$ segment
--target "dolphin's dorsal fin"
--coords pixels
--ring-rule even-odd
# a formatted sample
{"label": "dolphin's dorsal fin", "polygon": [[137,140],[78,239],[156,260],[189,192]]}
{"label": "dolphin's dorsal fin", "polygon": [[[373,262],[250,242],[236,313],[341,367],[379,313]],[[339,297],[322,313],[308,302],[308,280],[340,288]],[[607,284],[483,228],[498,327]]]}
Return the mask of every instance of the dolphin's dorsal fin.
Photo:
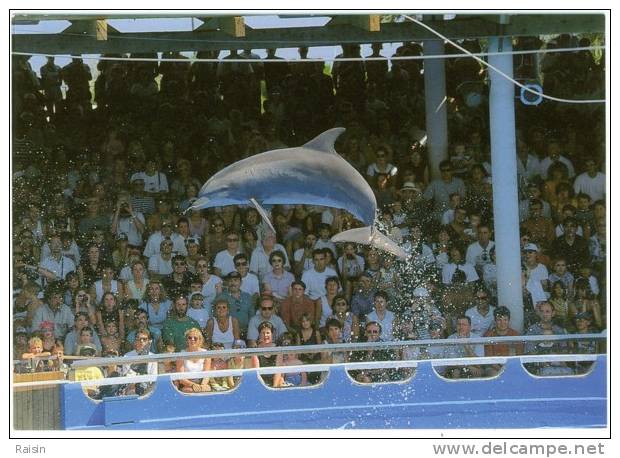
{"label": "dolphin's dorsal fin", "polygon": [[323,152],[337,154],[334,148],[334,144],[336,140],[346,129],[341,127],[337,127],[326,131],[316,137],[302,146],[305,148],[312,149]]}

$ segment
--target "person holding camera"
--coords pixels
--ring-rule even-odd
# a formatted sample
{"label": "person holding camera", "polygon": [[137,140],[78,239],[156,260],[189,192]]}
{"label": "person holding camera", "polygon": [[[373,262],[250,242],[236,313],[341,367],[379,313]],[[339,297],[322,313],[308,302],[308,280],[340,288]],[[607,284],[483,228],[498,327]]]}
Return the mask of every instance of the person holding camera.
{"label": "person holding camera", "polygon": [[131,205],[129,195],[125,193],[120,194],[112,220],[111,231],[116,237],[126,233],[128,240],[128,244],[134,246],[141,246],[143,242],[142,237],[145,227],[145,218],[143,214],[134,210]]}

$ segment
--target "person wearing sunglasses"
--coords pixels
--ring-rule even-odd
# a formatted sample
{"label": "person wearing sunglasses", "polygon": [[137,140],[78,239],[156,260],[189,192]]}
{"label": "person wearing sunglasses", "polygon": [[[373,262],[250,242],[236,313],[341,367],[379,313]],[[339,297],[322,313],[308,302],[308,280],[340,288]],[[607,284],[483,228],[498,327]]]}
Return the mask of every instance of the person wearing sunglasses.
{"label": "person wearing sunglasses", "polygon": [[[176,363],[176,368],[177,372],[198,372],[211,370],[211,358],[186,358],[184,359],[178,359]],[[190,352],[197,352],[206,351],[204,347],[204,338],[202,333],[198,327],[191,327],[184,332],[184,336],[186,343],[185,351]],[[204,377],[201,379],[184,379],[178,380],[178,387],[183,392],[190,393],[205,392],[212,391],[209,382],[209,377]]]}
{"label": "person wearing sunglasses", "polygon": [[239,242],[240,238],[238,233],[232,231],[226,234],[226,248],[217,253],[213,265],[213,269],[215,274],[220,277],[225,276],[234,271],[235,269],[234,256],[241,253]]}
{"label": "person wearing sunglasses", "polygon": [[273,327],[273,339],[277,340],[281,334],[288,331],[288,330],[283,320],[279,316],[274,313],[274,299],[271,294],[263,293],[260,299],[260,304],[259,309],[255,315],[250,320],[248,326],[247,337],[248,347],[253,348],[257,346],[259,335],[259,326],[265,322],[269,322]]}
{"label": "person wearing sunglasses", "polygon": [[236,271],[241,275],[241,290],[251,295],[256,302],[260,292],[259,282],[258,277],[249,271],[249,260],[246,254],[240,253],[233,258]]}
{"label": "person wearing sunglasses", "polygon": [[[150,351],[152,339],[151,334],[147,328],[139,329],[135,334],[135,338],[133,342],[133,350],[128,352],[123,356],[127,357],[146,356],[155,354]],[[158,366],[157,362],[149,362],[147,363],[135,363],[123,365],[121,369],[121,375],[125,376],[148,375],[157,375],[158,371]],[[148,382],[140,382],[135,384],[131,384],[127,387],[129,392],[133,391],[137,395],[141,396],[147,393],[155,384]]]}
{"label": "person wearing sunglasses", "polygon": [[473,334],[482,335],[490,329],[494,322],[494,315],[495,307],[490,304],[490,297],[488,291],[483,287],[478,287],[474,294],[474,306],[466,310],[465,315],[469,317],[471,321],[471,331]]}

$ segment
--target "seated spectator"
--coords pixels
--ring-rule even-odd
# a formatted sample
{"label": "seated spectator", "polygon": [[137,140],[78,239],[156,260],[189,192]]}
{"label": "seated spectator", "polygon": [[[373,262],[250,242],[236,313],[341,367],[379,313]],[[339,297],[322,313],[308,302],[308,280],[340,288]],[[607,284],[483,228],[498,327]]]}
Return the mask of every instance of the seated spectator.
{"label": "seated spectator", "polygon": [[[451,345],[448,349],[448,353],[447,357],[452,358],[472,358],[484,356],[484,347],[479,344],[464,344],[460,345]],[[449,378],[480,378],[483,374],[483,368],[479,365],[474,364],[465,366],[457,366],[449,367],[446,371],[445,376]],[[448,337],[450,339],[458,339],[474,337],[480,336],[471,332],[471,319],[464,315],[457,318],[456,332]]]}
{"label": "seated spectator", "polygon": [[[204,339],[201,330],[195,327],[190,327],[183,332],[182,336],[186,343],[176,343],[175,348],[183,348],[187,352],[205,352]],[[176,360],[176,372],[202,372],[211,370],[211,358],[185,358]],[[191,379],[182,379],[178,380],[178,386],[181,391],[187,393],[207,392],[211,391],[211,387],[209,383],[211,377],[205,376],[201,378]]]}
{"label": "seated spectator", "polygon": [[149,317],[147,312],[145,309],[139,308],[134,312],[135,320],[135,329],[131,329],[128,333],[126,339],[127,344],[134,346],[135,350],[135,344],[134,344],[136,337],[140,331],[148,332],[150,349],[150,353],[158,353],[163,347],[163,343],[161,337],[161,330],[153,326],[149,322]]}
{"label": "seated spectator", "polygon": [[[190,318],[187,314],[188,305],[187,300],[184,296],[174,296],[171,314],[163,323],[162,330],[162,339],[165,344],[171,343],[174,345],[177,352],[184,351],[186,343],[189,343],[187,331],[194,328],[199,329],[199,324],[194,319]],[[201,338],[200,344],[203,344],[202,333],[199,331]],[[188,351],[199,351],[188,347]]]}
{"label": "seated spectator", "polygon": [[350,311],[350,308],[345,296],[340,294],[335,296],[332,302],[332,314],[327,318],[326,323],[331,319],[333,319],[340,321],[342,332],[342,338],[344,342],[356,342],[360,334],[359,323],[357,316]]}
{"label": "seated spectator", "polygon": [[[569,343],[569,352],[575,354],[595,354],[599,353],[598,343],[594,340],[578,340]],[[574,326],[576,334],[585,334],[594,333],[597,331],[591,328],[592,316],[589,312],[582,312],[574,316]],[[578,374],[583,374],[588,372],[594,363],[590,361],[579,361],[575,363],[575,372]]]}
{"label": "seated spectator", "polygon": [[182,294],[187,295],[190,290],[192,281],[194,280],[194,275],[188,271],[187,264],[185,257],[181,255],[175,255],[172,259],[172,263],[173,269],[172,273],[166,276],[161,279],[162,283],[166,289],[171,295]]}
{"label": "seated spectator", "polygon": [[239,321],[229,313],[229,304],[224,298],[217,298],[213,305],[213,317],[208,319],[205,329],[205,334],[207,341],[213,344],[222,344],[227,349],[232,348],[234,341],[240,339]]}
{"label": "seated spectator", "polygon": [[215,275],[210,272],[209,263],[206,257],[199,257],[196,261],[196,271],[195,280],[201,282],[201,292],[204,298],[203,303],[205,309],[210,311],[214,299],[223,292],[223,283],[221,278]]}
{"label": "seated spectator", "polygon": [[43,343],[40,337],[31,337],[28,341],[28,352],[22,354],[20,358],[24,360],[28,359],[32,360],[31,365],[31,372],[42,372],[48,370],[48,365],[46,361],[40,360],[36,358],[48,357],[52,353],[43,351]]}
{"label": "seated spectator", "polygon": [[373,280],[371,274],[365,271],[361,275],[358,284],[357,290],[353,292],[351,303],[351,310],[353,314],[357,316],[360,322],[364,322],[366,320],[366,316],[373,310],[374,296],[377,291],[373,286]]}
{"label": "seated spectator", "polygon": [[481,273],[485,265],[491,262],[489,251],[495,246],[495,242],[491,240],[491,229],[488,224],[484,223],[478,226],[477,231],[477,241],[469,245],[466,252],[466,261],[475,267],[477,271]]}
{"label": "seated spectator", "polygon": [[566,260],[568,270],[572,272],[577,271],[579,265],[589,260],[589,252],[587,242],[581,237],[577,235],[577,222],[572,218],[567,218],[564,223],[565,233],[554,241],[550,250],[550,255],[556,258],[562,257]]}
{"label": "seated spectator", "polygon": [[118,237],[122,234],[126,234],[128,240],[128,244],[134,246],[142,246],[143,241],[142,236],[145,230],[145,220],[144,216],[141,212],[134,210],[130,202],[130,197],[128,193],[120,193],[118,199],[116,209],[113,215],[111,225],[111,231],[113,235]]}
{"label": "seated spectator", "polygon": [[540,283],[540,284],[545,292],[549,289],[548,271],[545,265],[538,262],[538,257],[539,247],[532,243],[528,243],[523,249],[524,257],[525,258],[523,263],[525,268],[526,275],[529,281]]}
{"label": "seated spectator", "polygon": [[62,255],[62,242],[60,236],[54,235],[49,238],[50,255],[42,260],[39,266],[39,272],[43,281],[47,283],[65,279],[68,273],[76,270],[76,265],[69,257]]}
{"label": "seated spectator", "polygon": [[[126,357],[148,356],[155,354],[148,350],[153,346],[153,338],[146,327],[135,332],[133,343],[133,349],[123,355]],[[158,375],[158,366],[157,362],[149,362],[145,363],[135,363],[123,365],[121,369],[121,375],[126,376],[153,375]],[[140,382],[129,386],[127,392],[129,393],[133,392],[139,396],[145,396],[155,385],[149,382]]]}
{"label": "seated spectator", "polygon": [[575,279],[573,274],[567,270],[567,265],[565,259],[561,257],[554,259],[552,266],[552,272],[549,276],[548,280],[552,284],[560,280],[566,290],[567,297],[574,297],[574,283]]}
{"label": "seated spectator", "polygon": [[105,323],[105,333],[102,333],[101,342],[102,350],[102,354],[106,354],[108,352],[114,352],[118,355],[120,350],[124,343],[124,335],[120,335],[116,321],[109,321]]}
{"label": "seated spectator", "polygon": [[173,251],[173,242],[169,239],[163,239],[160,244],[160,252],[153,255],[149,258],[148,265],[148,271],[149,277],[153,280],[158,279],[171,274],[174,270],[172,265]]}
{"label": "seated spectator", "polygon": [[[219,377],[211,377],[209,380],[209,384],[211,388],[211,391],[217,392],[230,390],[234,385],[234,381],[232,376],[221,376]],[[224,359],[220,357],[213,357],[211,360],[211,370],[215,371],[228,369],[228,362]],[[220,342],[213,342],[209,350],[216,351],[225,349],[225,345]]]}
{"label": "seated spectator", "polygon": [[480,287],[475,290],[475,295],[476,305],[468,309],[465,313],[470,319],[472,333],[478,335],[482,335],[487,332],[493,323],[495,306],[490,305],[490,299],[487,290]]}
{"label": "seated spectator", "polygon": [[291,288],[291,295],[289,296],[280,303],[280,316],[288,328],[297,332],[301,329],[301,319],[303,315],[307,315],[312,323],[317,329],[320,324],[321,310],[320,304],[316,301],[311,300],[305,293],[305,284],[301,281],[293,281]]}
{"label": "seated spectator", "polygon": [[132,278],[127,280],[124,285],[122,296],[125,300],[132,299],[141,300],[146,292],[149,282],[149,281],[144,262],[140,259],[136,259],[131,262],[131,270]]}
{"label": "seated spectator", "polygon": [[543,203],[538,199],[531,199],[529,205],[529,217],[523,222],[523,226],[530,234],[530,240],[534,243],[546,248],[550,247],[551,244],[555,238],[554,226],[552,221],[550,218],[543,216]]}
{"label": "seated spectator", "polygon": [[470,283],[479,280],[479,277],[473,265],[468,263],[463,257],[463,251],[461,247],[456,244],[453,244],[450,249],[449,256],[449,263],[444,265],[442,272],[442,280],[443,284],[448,285],[453,283],[453,277],[458,270],[465,274],[465,282]]}
{"label": "seated spectator", "polygon": [[312,254],[314,265],[312,269],[303,272],[301,280],[306,284],[306,294],[313,300],[315,300],[326,294],[325,280],[329,277],[337,277],[337,273],[332,269],[326,266],[326,255],[323,249],[314,249]]}
{"label": "seated spectator", "polygon": [[[254,343],[254,346],[260,348],[271,348],[277,346],[273,340],[275,329],[273,324],[268,321],[260,323],[257,328],[257,337]],[[282,355],[278,354],[263,354],[253,358],[252,367],[274,367],[282,364]],[[282,382],[282,375],[278,373],[274,374],[265,374],[260,376],[267,386],[276,388],[281,386]]]}
{"label": "seated spectator", "polygon": [[103,263],[101,270],[101,277],[93,283],[89,291],[89,296],[93,298],[95,303],[100,303],[105,293],[111,293],[118,297],[122,285],[115,279],[116,275],[114,268],[110,263]]}
{"label": "seated spectator", "polygon": [[294,258],[294,271],[295,275],[300,276],[304,272],[310,270],[314,267],[313,256],[314,248],[318,237],[312,233],[307,233],[304,238],[304,245],[295,251],[293,256]]}
{"label": "seated spectator", "polygon": [[[575,223],[579,221],[575,218],[576,209],[572,204],[568,204],[561,207],[561,213],[557,219],[559,224],[555,226],[555,234],[557,238],[563,235],[565,231],[563,222],[570,218],[575,219]],[[584,231],[582,226],[578,224],[576,232],[577,235],[583,237],[584,235]]]}
{"label": "seated spectator", "polygon": [[74,318],[70,308],[63,303],[63,294],[60,288],[61,286],[57,281],[49,284],[44,294],[44,304],[38,307],[35,312],[32,320],[31,329],[39,329],[42,323],[46,321],[54,323],[54,337],[63,339],[74,322]]}
{"label": "seated spectator", "polygon": [[124,313],[119,306],[117,297],[111,293],[105,293],[97,309],[96,316],[97,314],[97,328],[103,335],[105,332],[105,326],[108,321],[115,321],[117,324],[117,328],[123,337],[125,333]]}
{"label": "seated spectator", "polygon": [[159,172],[157,169],[157,165],[155,159],[147,158],[145,165],[145,170],[133,174],[130,179],[132,182],[137,179],[141,179],[144,180],[144,191],[153,195],[160,195],[168,193],[169,191],[168,181],[165,173]]}
{"label": "seated spectator", "polygon": [[[357,381],[363,383],[370,383],[385,382],[396,379],[398,373],[396,369],[362,369],[348,372]],[[368,350],[355,351],[351,354],[350,361],[355,362],[385,361],[394,361],[398,359],[393,351],[388,349],[374,349]],[[363,341],[371,343],[377,342],[381,342],[380,336],[382,332],[381,325],[373,321],[369,321],[365,324]]]}
{"label": "seated spectator", "polygon": [[189,304],[188,315],[199,323],[201,329],[205,328],[208,320],[211,316],[211,311],[206,309],[204,306],[204,297],[200,291],[190,293],[189,298]]}
{"label": "seated spectator", "polygon": [[251,254],[250,266],[250,270],[256,274],[261,282],[264,282],[264,278],[267,273],[271,272],[272,268],[269,262],[271,254],[279,251],[284,258],[284,267],[290,269],[290,265],[286,253],[286,249],[280,244],[276,242],[276,236],[272,231],[264,234],[263,238]]}
{"label": "seated spectator", "polygon": [[554,323],[568,330],[572,328],[569,317],[569,311],[573,309],[574,306],[571,299],[569,300],[566,287],[562,281],[559,280],[552,283],[549,301],[554,307],[555,311],[555,316]]}
{"label": "seated spectator", "polygon": [[325,283],[325,289],[326,293],[316,300],[321,304],[321,316],[319,325],[323,327],[328,316],[333,313],[331,305],[334,299],[342,290],[339,279],[339,278],[335,276],[326,278]]}
{"label": "seated spectator", "polygon": [[568,178],[573,178],[575,174],[574,168],[572,162],[567,158],[560,154],[561,146],[557,139],[550,139],[547,144],[547,152],[548,156],[541,161],[541,175],[543,179],[547,179],[549,169],[552,164],[559,163],[563,164],[568,169]]}
{"label": "seated spectator", "polygon": [[185,238],[180,234],[173,231],[174,226],[172,220],[168,219],[165,219],[161,221],[160,230],[152,233],[148,239],[143,254],[144,256],[149,258],[161,252],[162,245],[162,241],[167,240],[172,241],[172,251],[174,254],[187,255],[187,250],[185,244]]}
{"label": "seated spectator", "polygon": [[592,158],[586,158],[584,166],[585,164],[586,171],[576,177],[573,185],[575,194],[583,193],[587,194],[593,201],[604,199],[605,195],[606,180],[604,174],[600,172],[596,161]]}
{"label": "seated spectator", "polygon": [[239,235],[235,232],[229,232],[226,236],[226,240],[227,248],[217,253],[213,264],[213,268],[215,275],[222,277],[227,275],[235,270],[234,260],[234,256],[242,252],[239,247]]}
{"label": "seated spectator", "polygon": [[235,317],[239,323],[240,334],[243,339],[247,336],[249,322],[255,313],[255,303],[250,295],[240,290],[241,278],[240,274],[235,271],[229,274],[226,278],[227,289],[216,299],[224,299],[228,302],[231,316]]}
{"label": "seated spectator", "polygon": [[249,271],[249,261],[247,256],[243,253],[236,254],[233,259],[236,271],[241,275],[241,290],[249,294],[256,300],[260,293],[259,281],[257,276]]}
{"label": "seated spectator", "polygon": [[395,314],[388,309],[388,294],[384,291],[377,291],[374,295],[374,310],[366,316],[366,320],[375,322],[379,324],[381,329],[380,339],[383,341],[389,341],[394,340],[393,329]]}
{"label": "seated spectator", "polygon": [[[282,374],[283,381],[279,386],[280,388],[287,387],[295,387],[308,385],[308,374],[305,372],[299,372],[297,373],[286,373]],[[299,358],[296,353],[282,353],[281,366],[298,366],[304,364]],[[289,332],[285,332],[280,337],[278,341],[278,346],[282,347],[291,346],[294,344],[293,336]]]}
{"label": "seated spectator", "polygon": [[[556,335],[567,334],[565,329],[553,324],[553,320],[555,312],[553,305],[548,302],[542,302],[538,306],[540,321],[527,328],[526,335]],[[553,361],[541,363],[527,363],[526,368],[537,375],[546,376],[569,375],[573,373],[572,369],[565,363],[560,361]],[[566,353],[568,349],[568,345],[566,341],[542,341],[540,342],[527,342],[525,346],[525,353],[541,355],[548,354],[559,354]]]}
{"label": "seated spectator", "polygon": [[451,194],[457,193],[464,199],[466,191],[464,182],[459,178],[453,177],[453,171],[452,166],[449,160],[444,160],[439,165],[441,177],[432,181],[425,190],[423,196],[425,200],[433,202],[433,207],[435,211],[436,218],[438,221],[447,209]]}
{"label": "seated spectator", "polygon": [[[493,311],[494,321],[494,325],[487,330],[483,336],[488,337],[516,336],[520,335],[517,331],[510,327],[510,320],[511,314],[509,309],[504,306],[499,306]],[[500,356],[511,356],[523,354],[523,344],[518,341],[513,343],[499,343],[489,344],[484,346],[485,356],[489,357]],[[495,376],[500,373],[502,366],[498,364],[492,365],[483,365],[484,376],[491,377]]]}
{"label": "seated spectator", "polygon": [[290,295],[291,291],[291,286],[295,280],[295,277],[289,272],[284,269],[284,265],[285,259],[282,253],[274,250],[270,255],[269,262],[272,267],[272,271],[266,274],[263,279],[263,283],[268,286],[269,289],[274,296],[278,301],[282,301]]}
{"label": "seated spectator", "polygon": [[274,301],[273,296],[267,295],[263,295],[260,299],[259,309],[256,313],[250,320],[248,325],[247,338],[248,347],[252,348],[257,346],[260,331],[259,328],[263,323],[268,322],[272,326],[271,333],[273,338],[277,339],[283,333],[287,331],[287,328],[283,320],[278,316],[274,314]]}
{"label": "seated spectator", "polygon": [[593,324],[599,329],[604,329],[604,323],[599,302],[592,293],[588,279],[580,278],[575,283],[575,296],[572,309],[569,309],[569,316],[574,317],[579,313],[583,313],[587,312],[591,314],[593,318]]}
{"label": "seated spectator", "polygon": [[148,285],[140,307],[147,311],[149,321],[151,325],[161,330],[164,321],[167,317],[168,313],[172,307],[172,303],[168,298],[165,290],[159,280],[152,280]]}
{"label": "seated spectator", "polygon": [[[145,180],[142,178],[135,178],[130,181],[131,185],[131,193],[130,202],[133,209],[148,217],[152,216],[156,210],[156,205],[154,197],[145,191]],[[147,228],[151,229],[152,227],[147,221]]]}

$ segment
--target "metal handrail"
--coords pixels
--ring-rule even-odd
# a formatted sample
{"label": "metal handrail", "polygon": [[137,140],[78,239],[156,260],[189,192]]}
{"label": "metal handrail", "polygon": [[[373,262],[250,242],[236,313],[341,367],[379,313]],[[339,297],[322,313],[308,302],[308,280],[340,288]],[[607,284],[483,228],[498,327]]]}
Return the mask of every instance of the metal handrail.
{"label": "metal handrail", "polygon": [[251,356],[294,353],[303,354],[329,352],[392,349],[399,349],[408,347],[431,346],[444,346],[489,344],[515,342],[540,342],[545,341],[554,342],[559,341],[604,340],[608,336],[604,333],[548,335],[528,335],[516,336],[433,339],[381,342],[367,342],[297,346],[254,348],[240,349],[213,350],[197,352],[184,352],[126,357],[104,357],[75,361],[71,366],[76,368],[80,367],[101,366],[117,364],[130,364],[142,362],[160,362],[191,358],[227,358],[235,356]]}

